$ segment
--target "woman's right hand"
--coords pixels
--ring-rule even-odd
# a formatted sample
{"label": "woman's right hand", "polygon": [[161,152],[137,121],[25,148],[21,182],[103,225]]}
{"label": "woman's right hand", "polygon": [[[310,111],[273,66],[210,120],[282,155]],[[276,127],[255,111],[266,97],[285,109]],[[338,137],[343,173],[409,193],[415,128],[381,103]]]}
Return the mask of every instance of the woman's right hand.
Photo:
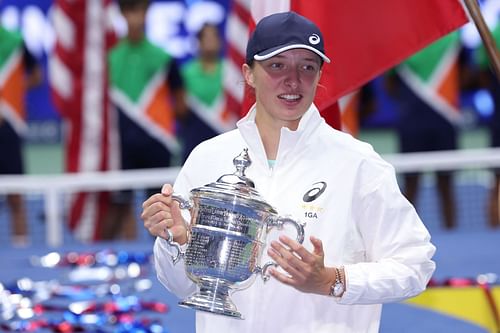
{"label": "woman's right hand", "polygon": [[164,184],[160,193],[154,194],[145,201],[142,205],[143,210],[141,214],[141,218],[144,223],[144,227],[148,230],[151,235],[161,237],[167,240],[169,239],[168,230],[172,234],[174,243],[175,242],[181,245],[185,244],[187,241],[187,229],[186,224],[181,214],[178,202],[172,199],[173,187],[169,184]]}

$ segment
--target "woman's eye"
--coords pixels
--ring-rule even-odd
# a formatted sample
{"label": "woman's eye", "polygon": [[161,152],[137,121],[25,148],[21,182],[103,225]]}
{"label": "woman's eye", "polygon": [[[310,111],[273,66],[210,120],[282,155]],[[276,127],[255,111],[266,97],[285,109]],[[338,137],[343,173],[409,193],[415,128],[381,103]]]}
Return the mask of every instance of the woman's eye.
{"label": "woman's eye", "polygon": [[302,68],[304,71],[310,72],[314,72],[317,71],[317,66],[306,64],[308,65],[303,65]]}

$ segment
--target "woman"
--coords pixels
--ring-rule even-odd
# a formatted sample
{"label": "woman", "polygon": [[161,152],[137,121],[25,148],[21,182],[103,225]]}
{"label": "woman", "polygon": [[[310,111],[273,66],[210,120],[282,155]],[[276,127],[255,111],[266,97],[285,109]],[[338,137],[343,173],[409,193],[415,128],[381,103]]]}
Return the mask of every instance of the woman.
{"label": "woman", "polygon": [[[267,262],[269,257],[280,265],[280,269],[271,269],[272,279],[265,284],[258,278],[249,288],[231,295],[237,307],[246,316],[244,321],[197,312],[196,317],[197,332],[301,332],[378,332],[382,303],[401,300],[418,294],[423,291],[435,268],[431,258],[435,250],[428,233],[411,205],[399,191],[393,168],[376,154],[370,146],[328,126],[321,117],[313,102],[323,63],[330,61],[324,53],[322,34],[313,22],[292,12],[270,15],[259,22],[247,45],[246,63],[242,68],[246,83],[255,90],[256,103],[238,125],[237,129],[201,143],[189,156],[175,183],[175,192],[187,196],[190,190],[212,182],[222,175],[233,172],[232,159],[247,147],[252,160],[246,176],[254,181],[260,194],[282,214],[289,214],[306,223],[305,232],[306,239],[302,245],[284,235],[271,242],[261,262]],[[169,257],[175,252],[166,241],[170,233],[178,244],[186,244],[186,228],[177,204],[171,200],[172,187],[166,184],[161,192],[144,201],[142,217],[149,232],[158,237],[155,244],[155,263],[159,278],[168,290],[183,298],[197,290],[195,284],[187,278],[182,264],[173,265]]]}

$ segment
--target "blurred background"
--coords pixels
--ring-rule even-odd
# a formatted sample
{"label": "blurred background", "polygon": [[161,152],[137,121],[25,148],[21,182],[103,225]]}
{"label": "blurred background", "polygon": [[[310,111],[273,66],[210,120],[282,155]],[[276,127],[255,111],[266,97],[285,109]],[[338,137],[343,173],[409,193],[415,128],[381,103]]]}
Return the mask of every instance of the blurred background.
{"label": "blurred background", "polygon": [[[197,54],[196,33],[202,23],[208,21],[217,25],[224,37],[230,0],[210,1],[164,1],[152,1],[147,15],[146,32],[152,41],[184,63]],[[45,74],[43,84],[27,92],[27,111],[29,130],[26,142],[27,174],[58,173],[63,171],[62,151],[60,147],[61,141],[61,117],[52,102],[49,89],[48,75]],[[50,17],[53,0],[1,0],[0,5],[1,24],[7,29],[20,30],[28,48],[47,73],[47,60],[54,47],[56,37]],[[376,78],[373,83],[377,102],[373,110],[360,118],[360,136],[375,145],[379,153],[392,153],[398,151],[396,140],[392,136],[397,123],[398,107],[382,87],[381,78]],[[487,89],[477,87],[461,90],[460,99],[460,107],[466,118],[465,128],[460,131],[461,148],[485,147],[488,145],[484,132],[485,124],[493,114],[493,100]],[[473,23],[469,23],[459,30],[461,45],[467,55],[464,66],[476,67],[470,55],[482,43],[479,34]],[[482,0],[487,10],[482,10],[491,30],[497,25],[499,6],[497,1]],[[118,34],[125,34],[126,26],[117,8],[114,8],[113,24]],[[45,151],[55,158],[36,161],[37,151]]]}
{"label": "blurred background", "polygon": [[[79,107],[65,99],[64,90],[70,86],[84,92],[88,87],[105,83],[95,80],[72,82],[65,80],[65,70],[74,73],[82,70],[85,57],[92,57],[90,71],[98,72],[106,61],[107,54],[91,54],[82,48],[71,51],[72,41],[81,41],[82,36],[68,24],[64,3],[47,0],[0,0],[0,24],[5,30],[18,32],[29,60],[24,62],[36,82],[25,89],[25,119],[20,151],[24,165],[23,172],[0,176],[0,254],[9,258],[0,260],[0,295],[27,274],[48,280],[59,274],[56,269],[88,268],[96,263],[97,254],[106,249],[107,254],[129,269],[124,279],[130,294],[139,293],[145,299],[160,295],[171,308],[168,319],[178,323],[162,324],[165,332],[194,332],[191,311],[177,309],[175,298],[159,286],[149,265],[149,257],[153,240],[144,230],[139,217],[141,203],[151,190],[173,180],[186,155],[197,142],[227,129],[234,123],[216,110],[227,78],[219,68],[234,51],[234,32],[230,33],[232,1],[176,0],[151,0],[145,13],[144,32],[151,44],[166,53],[184,84],[183,101],[174,103],[173,141],[168,142],[170,158],[165,164],[145,163],[143,167],[123,167],[113,152],[120,151],[119,144],[113,147],[114,137],[106,131],[114,116],[118,117],[118,124],[140,136],[157,134],[138,120],[137,130],[127,116],[127,103],[120,104],[123,99],[100,97],[104,103],[118,105],[118,115],[101,110],[108,118],[102,123],[95,119],[75,119]],[[416,208],[438,244],[436,287],[450,287],[457,283],[470,288],[478,286],[478,276],[489,286],[497,286],[500,263],[498,248],[500,219],[498,203],[500,159],[499,142],[498,80],[491,72],[480,35],[472,22],[453,32],[394,67],[372,79],[367,84],[340,100],[342,129],[373,145],[374,149],[395,166],[402,190]],[[435,312],[419,312],[404,305],[390,305],[384,315],[383,332],[410,332],[413,321],[417,323],[415,331],[443,332],[454,326],[453,332],[498,332],[498,308],[493,297],[486,297],[482,294],[456,299],[447,294],[454,304],[473,304],[478,310],[464,320],[463,312],[471,312],[465,305],[450,310],[450,304],[436,306],[434,310],[448,315],[423,323],[420,318],[434,318]],[[109,32],[103,39],[89,43],[102,43],[104,50],[110,51],[122,37],[130,36],[132,28],[115,1],[101,1],[98,6],[107,7],[93,23],[99,29]],[[480,0],[483,16],[499,44],[500,38],[500,0]],[[204,63],[204,54],[216,73],[202,81],[193,70],[194,62]],[[12,145],[0,136],[0,163],[10,163]],[[90,254],[93,264],[69,263],[66,255],[70,252]],[[56,265],[41,265],[38,259],[54,248],[61,257]],[[96,148],[102,135],[110,145],[103,160],[96,160]],[[109,305],[117,304],[110,280],[103,277]],[[74,286],[96,271],[79,271],[76,278],[63,281]],[[178,84],[170,68],[168,82],[170,92],[175,100]],[[0,308],[5,323],[13,323],[20,315],[7,316],[0,297]],[[133,102],[147,110],[146,97],[139,96]],[[208,24],[216,34],[204,33],[205,41],[198,32]],[[156,327],[140,322],[136,328],[152,332]],[[6,59],[1,59],[3,68],[0,77],[0,84],[9,67]],[[135,283],[143,279],[152,281],[150,287],[138,287]],[[30,293],[50,290],[45,286],[27,288]],[[112,85],[120,70],[112,71],[107,79]],[[75,143],[74,135],[86,140],[87,147]],[[130,265],[139,263],[139,274],[130,273]],[[431,309],[427,300],[418,303],[419,309]],[[213,88],[210,96],[205,96],[200,86]],[[100,263],[115,273],[119,265]],[[138,300],[129,300],[126,306],[128,312]],[[3,323],[0,330],[13,331],[13,327]],[[127,94],[133,87],[117,87]],[[96,131],[84,133],[83,124]],[[24,219],[25,228],[14,222]],[[115,170],[103,177],[102,170]],[[242,91],[242,82],[232,83]],[[56,331],[55,324],[44,329]],[[151,88],[153,79],[143,85]],[[77,13],[68,18],[78,21]],[[136,329],[121,327],[122,332]],[[97,297],[93,288],[90,299]],[[75,319],[72,327],[82,324]],[[203,98],[211,101],[201,106]],[[15,207],[23,210],[19,217]],[[108,210],[103,214],[103,201]],[[493,294],[498,301],[498,289]],[[92,95],[88,100],[92,109]]]}

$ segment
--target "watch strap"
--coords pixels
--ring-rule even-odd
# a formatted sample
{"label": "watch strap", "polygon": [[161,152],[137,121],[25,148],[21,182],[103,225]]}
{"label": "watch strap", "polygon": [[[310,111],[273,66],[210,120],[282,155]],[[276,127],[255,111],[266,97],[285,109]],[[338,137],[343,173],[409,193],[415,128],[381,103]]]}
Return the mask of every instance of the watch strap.
{"label": "watch strap", "polygon": [[340,268],[335,267],[334,269],[335,273],[335,279],[333,283],[330,288],[330,295],[336,297],[341,297],[345,291],[345,279]]}

